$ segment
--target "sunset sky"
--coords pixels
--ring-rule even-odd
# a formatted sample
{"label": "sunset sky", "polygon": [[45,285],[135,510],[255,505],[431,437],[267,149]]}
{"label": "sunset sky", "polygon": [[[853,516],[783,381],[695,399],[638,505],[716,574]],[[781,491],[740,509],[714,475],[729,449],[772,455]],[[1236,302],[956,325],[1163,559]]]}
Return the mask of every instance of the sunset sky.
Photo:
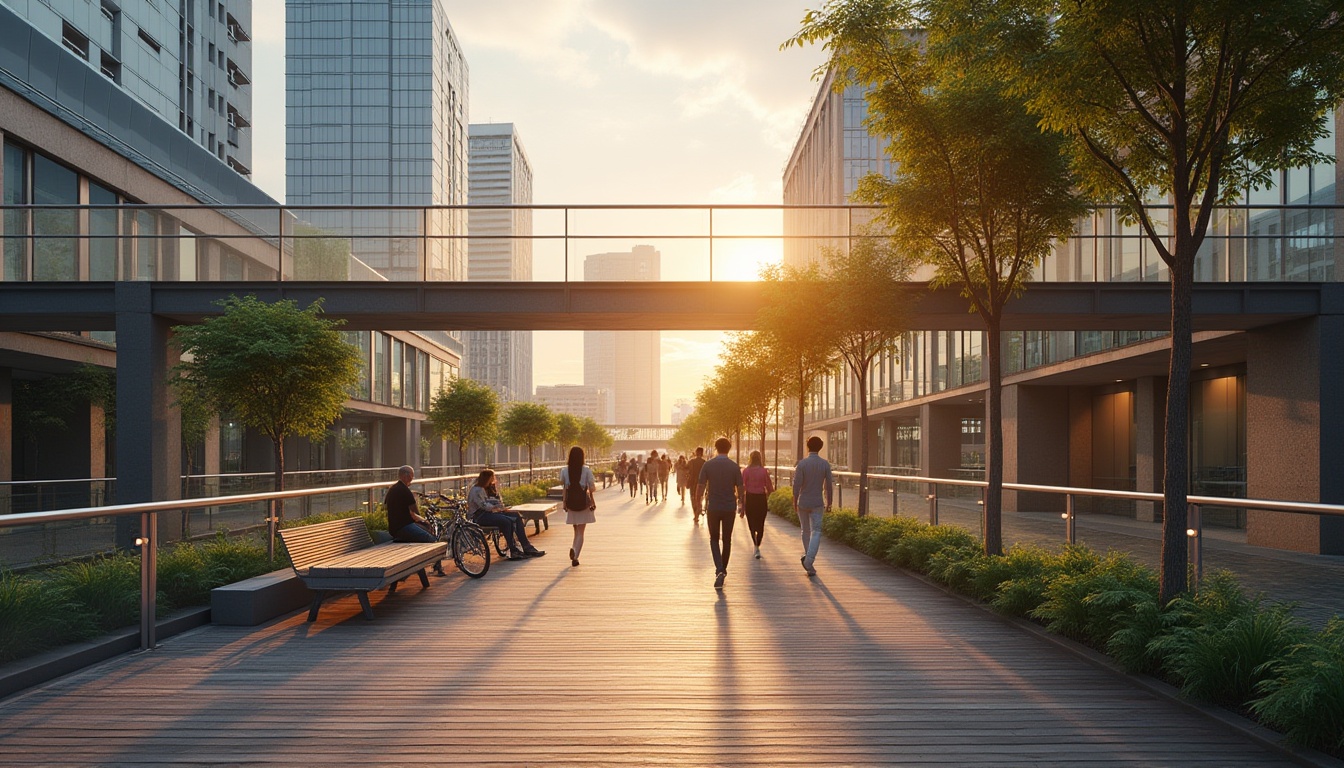
{"label": "sunset sky", "polygon": [[[794,32],[810,3],[791,0],[686,0],[676,3],[659,0],[444,0],[470,69],[470,121],[515,123],[533,167],[536,204],[598,204],[781,203],[781,174],[817,87],[810,74],[823,58],[820,49],[778,51],[778,44]],[[278,1],[254,4],[254,180],[271,195],[284,200],[284,6]],[[673,400],[692,397],[715,362],[721,338],[719,333],[664,331],[661,417],[666,422]],[[580,334],[551,332],[535,335],[534,385],[583,382]],[[735,262],[732,276],[745,278],[769,251],[761,249]],[[664,253],[664,274],[682,262]]]}

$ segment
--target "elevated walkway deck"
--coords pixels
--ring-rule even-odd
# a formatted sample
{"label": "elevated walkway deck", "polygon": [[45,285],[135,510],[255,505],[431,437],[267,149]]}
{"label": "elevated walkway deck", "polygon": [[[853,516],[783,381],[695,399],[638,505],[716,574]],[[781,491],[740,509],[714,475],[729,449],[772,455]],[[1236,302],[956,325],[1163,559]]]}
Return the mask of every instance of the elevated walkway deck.
{"label": "elevated walkway deck", "polygon": [[798,562],[797,529],[771,517],[761,561],[752,559],[745,525],[738,525],[727,586],[715,592],[705,527],[692,525],[689,509],[674,501],[649,507],[614,488],[598,492],[598,522],[590,528],[580,567],[569,567],[569,530],[562,524],[534,540],[551,554],[541,559],[495,564],[479,582],[456,574],[375,599],[379,622],[364,622],[354,596],[332,601],[313,625],[300,613],[256,629],[207,627],[170,639],[156,651],[122,657],[0,703],[0,751],[5,765],[439,765],[837,765],[1280,766],[1289,762],[898,571],[830,542],[823,544],[816,580],[807,579]]}

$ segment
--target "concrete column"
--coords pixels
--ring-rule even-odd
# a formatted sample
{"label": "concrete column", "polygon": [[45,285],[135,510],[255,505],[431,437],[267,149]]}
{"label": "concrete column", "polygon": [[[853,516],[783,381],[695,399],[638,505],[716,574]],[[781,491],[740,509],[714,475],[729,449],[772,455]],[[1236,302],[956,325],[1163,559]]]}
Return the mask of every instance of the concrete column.
{"label": "concrete column", "polygon": [[[422,422],[417,419],[406,419],[406,426],[408,449],[408,458],[407,463],[418,468],[422,466],[423,464],[420,448],[421,426]],[[416,474],[420,474],[419,468]]]}
{"label": "concrete column", "polygon": [[96,405],[89,405],[89,478],[101,478],[106,476],[106,436],[105,413],[103,407]]}
{"label": "concrete column", "polygon": [[[1069,400],[1066,388],[1049,386],[1008,385],[1003,388],[1004,482],[1063,486],[1067,484],[1069,475]],[[1002,508],[1006,511],[1062,511],[1065,506],[1065,497],[1056,494],[1004,491]]]}
{"label": "concrete column", "polygon": [[13,432],[13,416],[12,401],[13,397],[11,368],[0,368],[0,482],[12,481],[14,449]]}
{"label": "concrete column", "polygon": [[[1324,315],[1247,331],[1246,427],[1247,431],[1247,491],[1250,498],[1344,503],[1344,439],[1344,316]],[[1344,520],[1249,509],[1248,514],[1248,544],[1324,554],[1344,554]]]}
{"label": "concrete column", "polygon": [[384,423],[382,419],[376,419],[371,423],[369,431],[370,451],[370,468],[388,467],[384,454]]}
{"label": "concrete column", "polygon": [[921,406],[920,413],[921,432],[920,449],[921,467],[924,475],[932,477],[952,477],[950,470],[960,467],[962,409],[952,406],[932,404]]}
{"label": "concrete column", "polygon": [[1069,418],[1069,480],[1068,485],[1078,487],[1089,487],[1093,486],[1092,445],[1092,400],[1090,388],[1078,386],[1068,388]]}
{"label": "concrete column", "polygon": [[[1163,377],[1141,377],[1136,380],[1135,402],[1136,436],[1136,491],[1162,493],[1164,485],[1164,439],[1165,405],[1167,394],[1167,379]],[[1136,501],[1136,519],[1153,522],[1160,519],[1161,503]]]}
{"label": "concrete column", "polygon": [[[116,433],[117,473],[117,501],[122,504],[180,498],[181,452],[180,414],[168,387],[169,369],[177,362],[176,355],[169,351],[170,321],[152,314],[150,285],[146,283],[124,282],[116,284],[117,386],[118,423]],[[163,514],[159,516],[159,542],[173,541],[180,533],[181,515]],[[130,545],[140,522],[133,516],[119,516],[118,521],[118,545]]]}

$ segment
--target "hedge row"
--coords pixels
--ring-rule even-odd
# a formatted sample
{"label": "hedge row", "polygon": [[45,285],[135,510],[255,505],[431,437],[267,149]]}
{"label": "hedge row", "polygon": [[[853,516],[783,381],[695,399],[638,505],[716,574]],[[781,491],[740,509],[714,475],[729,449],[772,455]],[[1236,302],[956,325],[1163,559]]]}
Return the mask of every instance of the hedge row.
{"label": "hedge row", "polygon": [[[124,553],[93,558],[22,575],[0,570],[0,663],[12,660],[62,645],[85,640],[138,622],[140,606],[140,555]],[[158,591],[156,601],[159,612],[208,604],[210,589],[271,571],[264,543],[221,535],[202,543],[182,543],[159,552],[157,566]]]}
{"label": "hedge row", "polygon": [[[1176,685],[1191,697],[1237,710],[1285,733],[1292,742],[1338,755],[1344,752],[1344,617],[1333,618],[1317,633],[1293,616],[1291,606],[1247,595],[1230,575],[1220,571],[1205,578],[1197,591],[1159,605],[1157,574],[1122,553],[1099,554],[1084,546],[1071,545],[1056,553],[1036,547],[1015,547],[1002,556],[985,556],[977,539],[962,527],[934,526],[909,518],[858,517],[852,510],[840,510],[823,518],[824,535],[896,566],[913,570],[1009,615],[1025,618],[1110,655],[1128,671],[1154,674]],[[789,489],[783,487],[770,498],[771,511],[796,523]]]}

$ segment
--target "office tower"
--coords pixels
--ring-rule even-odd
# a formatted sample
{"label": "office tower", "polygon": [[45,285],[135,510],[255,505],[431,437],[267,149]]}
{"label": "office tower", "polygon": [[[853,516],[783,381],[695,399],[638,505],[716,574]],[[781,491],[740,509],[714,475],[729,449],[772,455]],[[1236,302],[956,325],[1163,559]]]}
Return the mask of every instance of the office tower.
{"label": "office tower", "polygon": [[[184,172],[185,158],[169,155],[167,141],[159,138],[172,125],[240,175],[251,175],[251,74],[250,1],[161,3],[139,0],[0,0],[19,20],[0,20],[0,26],[13,35],[32,29],[61,45],[89,68],[91,90],[68,88],[47,95],[54,109],[89,119],[110,138],[135,145],[135,138],[150,139],[142,149],[161,160],[165,170],[181,174],[186,181],[209,166]],[[135,127],[153,136],[132,136],[133,131],[118,130],[122,121],[128,129],[135,114],[124,114],[101,96],[102,84],[111,84],[160,118],[139,123]],[[39,91],[49,79],[26,67],[8,67]],[[21,49],[5,45],[10,56],[32,52],[25,43]],[[55,61],[30,59],[23,64],[54,65]]]}
{"label": "office tower", "polygon": [[[491,206],[528,205],[532,203],[532,170],[515,126],[509,123],[470,125],[468,137],[468,199],[471,206]],[[499,208],[468,211],[468,280],[527,281],[532,278],[532,211]],[[490,386],[504,402],[530,400],[532,391],[532,333],[528,331],[473,331],[464,333],[466,352],[464,370],[467,377]]]}
{"label": "office tower", "polygon": [[371,2],[344,0],[287,0],[287,203],[296,206],[354,205],[374,208],[356,213],[309,211],[302,226],[348,240],[353,257],[351,270],[370,269],[383,278],[395,280],[459,280],[466,277],[465,216],[463,211],[377,210],[379,206],[465,205],[467,198],[468,67],[440,0],[386,0]]}
{"label": "office tower", "polygon": [[586,385],[562,385],[543,385],[536,388],[535,401],[546,405],[555,413],[565,413],[578,417],[586,417],[602,423],[608,410],[609,394],[608,390]]}
{"label": "office tower", "polygon": [[[611,394],[604,423],[628,425],[660,424],[660,352],[661,334],[657,331],[586,331],[584,337],[584,384],[608,390]],[[660,279],[660,252],[651,246],[640,245],[627,252],[593,254],[586,257],[584,264],[584,279],[588,281],[656,281]]]}

